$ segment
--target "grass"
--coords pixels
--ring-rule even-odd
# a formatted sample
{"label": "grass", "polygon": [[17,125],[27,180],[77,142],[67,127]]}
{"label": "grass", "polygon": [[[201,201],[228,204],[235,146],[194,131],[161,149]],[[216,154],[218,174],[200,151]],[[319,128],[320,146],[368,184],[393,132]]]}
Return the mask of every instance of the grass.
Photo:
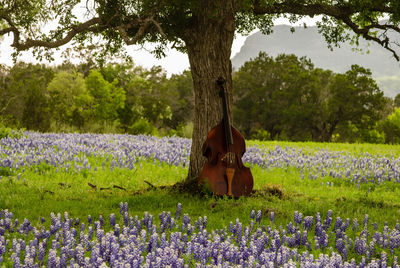
{"label": "grass", "polygon": [[[0,209],[8,209],[13,212],[16,218],[22,219],[27,218],[34,222],[42,217],[49,218],[50,212],[61,213],[68,212],[70,217],[86,219],[88,215],[97,218],[100,214],[105,217],[118,211],[120,202],[128,202],[132,214],[142,215],[146,211],[156,216],[163,211],[175,212],[177,203],[182,203],[183,212],[195,217],[207,215],[210,227],[221,228],[239,218],[245,223],[250,221],[250,210],[262,210],[264,224],[269,224],[269,213],[274,211],[276,216],[276,224],[284,224],[293,220],[294,211],[300,211],[305,215],[315,215],[318,211],[324,216],[329,209],[334,210],[333,218],[338,217],[362,220],[368,213],[372,222],[382,223],[386,221],[393,226],[400,217],[400,185],[390,182],[377,186],[373,184],[363,185],[358,189],[355,185],[342,180],[327,177],[316,180],[302,179],[298,171],[292,167],[286,170],[277,168],[266,171],[257,166],[251,167],[257,193],[249,197],[242,197],[238,199],[220,198],[209,196],[202,197],[159,187],[171,185],[184,179],[188,169],[150,161],[139,161],[133,170],[116,168],[101,168],[102,159],[90,158],[90,162],[100,167],[96,170],[85,170],[81,173],[71,172],[58,172],[55,168],[45,165],[38,168],[37,172],[33,169],[25,171],[18,180],[18,171],[1,170],[3,176],[0,182]],[[248,145],[254,145],[272,148],[278,145],[296,147],[311,152],[317,148],[326,148],[331,150],[360,153],[371,152],[371,154],[399,154],[398,146],[375,145],[367,144],[358,145],[350,144],[296,143],[284,142],[264,142],[250,141]],[[333,182],[333,186],[327,186],[325,182]],[[150,184],[158,187],[154,189]]]}
{"label": "grass", "polygon": [[338,151],[346,153],[350,153],[356,155],[361,155],[365,153],[376,155],[392,155],[396,157],[400,157],[400,145],[383,144],[355,143],[330,143],[308,142],[270,141],[262,141],[252,140],[246,142],[246,146],[255,146],[264,147],[267,149],[271,149],[277,146],[285,147],[286,146],[293,148],[300,149],[304,152],[311,153],[318,149],[326,149],[332,151]]}
{"label": "grass", "polygon": [[[50,225],[50,214],[68,212],[70,218],[78,218],[87,223],[88,214],[96,221],[102,214],[107,224],[110,213],[115,213],[118,222],[122,222],[119,210],[121,202],[128,202],[130,214],[142,217],[146,211],[153,215],[156,224],[159,220],[157,216],[164,211],[170,211],[174,216],[178,202],[182,204],[182,214],[188,214],[194,220],[201,216],[207,216],[209,229],[227,228],[230,222],[235,222],[237,218],[245,225],[250,223],[250,212],[260,210],[263,216],[261,221],[262,225],[285,226],[293,219],[294,211],[300,211],[305,216],[315,216],[319,212],[323,219],[331,209],[333,221],[339,216],[343,219],[348,218],[352,221],[356,217],[361,224],[367,213],[371,223],[377,222],[381,230],[385,222],[392,227],[400,220],[400,184],[393,182],[386,182],[379,185],[371,183],[363,184],[359,187],[347,180],[337,179],[328,176],[311,180],[294,167],[285,168],[275,168],[266,170],[256,165],[252,166],[255,193],[251,196],[234,199],[223,197],[193,195],[186,192],[180,192],[170,186],[185,179],[187,168],[180,166],[172,166],[152,160],[139,160],[132,169],[115,168],[111,169],[109,161],[104,157],[90,156],[88,160],[93,168],[77,172],[72,169],[66,172],[43,163],[39,167],[13,170],[0,167],[0,210],[8,208],[21,223],[25,217],[35,226],[42,226],[41,217],[46,219],[44,225],[47,229]],[[357,155],[365,154],[400,157],[400,146],[360,144],[270,142],[248,141],[247,146],[257,146],[265,150],[271,150],[278,146],[300,149],[305,153],[312,153],[320,149],[324,149]],[[269,217],[272,211],[275,215],[275,223],[271,222]],[[314,254],[325,252],[316,250]],[[361,258],[356,256],[357,262]]]}

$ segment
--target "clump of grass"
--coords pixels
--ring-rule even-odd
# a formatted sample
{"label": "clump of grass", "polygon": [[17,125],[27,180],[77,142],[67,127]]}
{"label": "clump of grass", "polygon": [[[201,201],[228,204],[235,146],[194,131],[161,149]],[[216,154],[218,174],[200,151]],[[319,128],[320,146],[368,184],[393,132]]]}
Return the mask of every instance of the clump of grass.
{"label": "clump of grass", "polygon": [[278,184],[279,185],[272,184],[268,184],[260,190],[260,192],[261,194],[275,196],[280,199],[283,199],[284,197],[285,196],[281,186]]}

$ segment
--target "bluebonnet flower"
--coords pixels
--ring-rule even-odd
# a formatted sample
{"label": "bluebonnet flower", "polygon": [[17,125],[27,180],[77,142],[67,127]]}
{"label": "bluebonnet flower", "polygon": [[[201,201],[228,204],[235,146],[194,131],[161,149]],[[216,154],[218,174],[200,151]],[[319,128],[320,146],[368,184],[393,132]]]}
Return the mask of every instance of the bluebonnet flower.
{"label": "bluebonnet flower", "polygon": [[312,228],[313,224],[313,216],[306,216],[304,219],[304,227],[306,230],[310,230]]}
{"label": "bluebonnet flower", "polygon": [[111,214],[110,215],[110,225],[114,227],[116,223],[115,222],[115,214],[113,213]]}
{"label": "bluebonnet flower", "polygon": [[369,219],[369,215],[367,214],[366,213],[364,219],[363,224],[364,226],[368,225]]}
{"label": "bluebonnet flower", "polygon": [[343,224],[343,220],[338,216],[336,219],[335,225],[334,225],[333,229],[335,230],[341,228],[342,224]]}
{"label": "bluebonnet flower", "polygon": [[335,246],[339,253],[343,255],[343,253],[346,248],[346,246],[344,240],[341,238],[340,238],[336,240],[336,242]]}
{"label": "bluebonnet flower", "polygon": [[85,227],[86,227],[84,222],[82,222],[80,228],[81,231],[85,231]]}
{"label": "bluebonnet flower", "polygon": [[300,225],[302,222],[303,218],[303,214],[301,212],[295,211],[294,214],[294,221],[296,225]]}
{"label": "bluebonnet flower", "polygon": [[128,212],[124,212],[123,216],[124,216],[123,220],[124,218],[124,226],[128,226],[129,224],[129,216]]}
{"label": "bluebonnet flower", "polygon": [[255,217],[255,210],[251,210],[250,217],[252,219],[256,218]]}
{"label": "bluebonnet flower", "polygon": [[260,223],[259,224],[261,223],[262,214],[261,210],[258,210],[257,212],[256,219],[256,223]]}
{"label": "bluebonnet flower", "polygon": [[[381,254],[380,259],[376,258],[376,254],[389,249],[391,256],[396,256],[399,249],[400,231],[395,228],[391,229],[386,222],[382,233],[376,231],[373,236],[366,235],[365,228],[361,234],[356,234],[354,243],[346,233],[347,228],[342,227],[350,224],[350,218],[344,224],[337,216],[335,224],[326,231],[320,221],[316,221],[315,236],[305,228],[289,223],[286,231],[281,225],[277,230],[270,226],[253,229],[251,225],[245,226],[237,219],[235,224],[231,223],[229,228],[231,232],[227,234],[226,229],[208,231],[205,225],[207,218],[201,216],[194,224],[199,228],[196,230],[184,216],[185,232],[163,228],[152,223],[152,215],[147,213],[141,221],[137,216],[129,218],[129,226],[120,227],[117,223],[108,233],[96,222],[86,230],[81,228],[79,236],[68,217],[60,226],[61,217],[53,215],[53,220],[55,233],[51,234],[41,226],[41,230],[34,228],[28,231],[28,237],[35,237],[29,242],[19,238],[13,239],[11,245],[6,247],[4,234],[0,236],[0,258],[12,256],[15,267],[23,265],[57,267],[67,265],[89,267],[109,266],[117,267],[129,264],[136,267],[159,264],[165,266],[181,267],[185,265],[220,265],[225,268],[237,265],[252,265],[259,267],[266,265],[289,267],[296,265],[303,267],[364,267],[376,265],[384,266],[397,265],[397,258],[388,258],[388,254]],[[174,220],[168,212],[161,214],[161,225],[171,224]],[[335,247],[315,258],[312,251],[316,249],[326,250],[329,244]],[[10,230],[5,228],[4,212],[0,211],[0,227],[10,236]],[[347,260],[349,252],[354,250],[355,254],[361,257],[357,260]],[[313,218],[304,217],[303,225],[308,227]],[[297,249],[301,246],[306,249],[300,254]],[[316,242],[311,244],[308,240],[309,235]],[[142,220],[147,228],[139,228]],[[52,243],[48,252],[47,241]],[[33,226],[25,221],[25,226]],[[21,228],[26,229],[23,222]]]}
{"label": "bluebonnet flower", "polygon": [[[103,168],[109,164],[111,168],[115,167],[132,169],[134,164],[143,159],[149,159],[183,167],[188,165],[191,144],[191,140],[174,137],[168,137],[158,138],[149,136],[81,134],[46,134],[27,132],[27,137],[20,139],[3,139],[0,148],[14,148],[15,152],[0,161],[0,166],[24,171],[25,167],[30,167],[37,170],[37,165],[43,162],[53,166],[57,169],[66,171],[73,170],[79,172],[90,167],[92,163],[88,163],[88,156],[94,155],[104,157]],[[378,157],[372,158],[369,154],[359,155],[354,155],[347,153],[329,151],[325,149],[320,149],[307,155],[300,149],[277,146],[271,150],[250,146],[243,157],[243,161],[253,165],[258,165],[265,169],[279,168],[286,171],[290,167],[297,167],[302,177],[307,172],[311,179],[317,179],[328,175],[338,179],[345,179],[353,182],[356,186],[369,180],[379,184],[385,181],[398,181],[400,177],[398,170],[398,159],[394,158]],[[367,161],[368,168],[377,172],[365,172]],[[41,150],[41,155],[37,153],[37,148],[43,148],[47,150]],[[19,155],[25,155],[24,160],[18,160]],[[77,165],[69,165],[73,160]],[[333,182],[328,182],[327,185],[333,186]],[[22,142],[23,146],[17,144]]]}
{"label": "bluebonnet flower", "polygon": [[118,224],[115,224],[114,229],[115,229],[114,234],[117,238],[118,237],[120,236],[120,228]]}
{"label": "bluebonnet flower", "polygon": [[332,222],[332,218],[329,216],[328,215],[324,222],[323,228],[326,230],[330,228]]}
{"label": "bluebonnet flower", "polygon": [[359,255],[362,255],[366,253],[367,249],[367,244],[365,239],[363,238],[356,238],[354,244],[354,248],[355,252]]}
{"label": "bluebonnet flower", "polygon": [[272,212],[270,212],[270,219],[272,223],[275,223],[275,214],[272,210]]}
{"label": "bluebonnet flower", "polygon": [[289,234],[294,234],[296,230],[295,226],[291,223],[293,222],[289,222],[288,226],[287,224],[287,229]]}
{"label": "bluebonnet flower", "polygon": [[235,235],[236,233],[236,229],[235,225],[231,222],[229,224],[229,232],[230,232]]}
{"label": "bluebonnet flower", "polygon": [[304,245],[306,245],[308,242],[308,234],[307,230],[304,230],[303,233],[301,240],[301,244]]}
{"label": "bluebonnet flower", "polygon": [[354,218],[353,220],[353,224],[352,228],[354,232],[358,231],[359,226],[357,218]]}
{"label": "bluebonnet flower", "polygon": [[188,214],[184,214],[183,219],[184,220],[182,220],[184,225],[188,225],[190,222],[190,218]]}
{"label": "bluebonnet flower", "polygon": [[54,249],[50,249],[48,256],[47,265],[47,266],[52,268],[55,267],[53,268],[59,267],[60,263],[59,257],[57,257],[57,253]]}
{"label": "bluebonnet flower", "polygon": [[180,219],[181,211],[181,207],[182,207],[181,203],[178,203],[177,206],[176,213],[176,217],[174,218],[179,219]]}
{"label": "bluebonnet flower", "polygon": [[344,233],[348,228],[350,225],[350,220],[351,219],[347,218],[345,223],[343,225],[342,223],[341,229]]}

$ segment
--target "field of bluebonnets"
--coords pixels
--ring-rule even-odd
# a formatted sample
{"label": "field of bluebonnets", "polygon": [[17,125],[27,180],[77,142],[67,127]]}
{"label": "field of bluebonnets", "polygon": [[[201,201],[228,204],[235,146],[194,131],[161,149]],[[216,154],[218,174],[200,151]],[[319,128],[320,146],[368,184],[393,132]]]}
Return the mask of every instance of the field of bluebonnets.
{"label": "field of bluebonnets", "polygon": [[183,138],[121,135],[73,134],[44,134],[28,132],[20,137],[0,139],[0,267],[208,267],[399,267],[400,245],[400,147],[387,145],[262,142],[250,141],[243,160],[252,170],[255,182],[255,193],[251,196],[234,199],[195,195],[177,190],[171,186],[185,178],[191,141]]}

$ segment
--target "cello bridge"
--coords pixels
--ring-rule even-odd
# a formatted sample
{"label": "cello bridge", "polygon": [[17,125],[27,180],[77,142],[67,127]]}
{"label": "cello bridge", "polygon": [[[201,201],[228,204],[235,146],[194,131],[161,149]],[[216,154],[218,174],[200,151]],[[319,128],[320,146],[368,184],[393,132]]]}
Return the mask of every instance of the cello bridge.
{"label": "cello bridge", "polygon": [[221,160],[225,162],[230,165],[233,165],[234,163],[235,158],[235,154],[232,152],[227,152],[222,158]]}

